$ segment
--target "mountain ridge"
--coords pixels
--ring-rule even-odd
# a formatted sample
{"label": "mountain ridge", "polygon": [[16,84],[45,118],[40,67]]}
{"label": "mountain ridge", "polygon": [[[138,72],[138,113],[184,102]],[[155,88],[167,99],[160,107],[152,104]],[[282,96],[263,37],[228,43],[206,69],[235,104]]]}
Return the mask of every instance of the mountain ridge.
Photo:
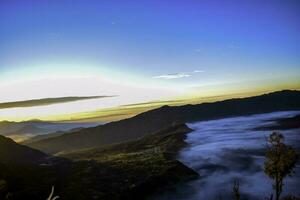
{"label": "mountain ridge", "polygon": [[180,123],[188,123],[196,121],[208,120],[235,116],[256,114],[279,111],[290,110],[300,110],[300,91],[294,90],[284,90],[252,97],[238,98],[210,103],[203,103],[194,105],[174,106],[164,106],[137,115],[131,118],[109,123],[91,128],[83,129],[77,132],[68,133],[60,136],[43,140],[30,144],[30,147],[38,149],[47,153],[54,154],[64,151],[70,151],[87,148],[127,141],[137,139],[160,130],[168,127],[173,124]]}

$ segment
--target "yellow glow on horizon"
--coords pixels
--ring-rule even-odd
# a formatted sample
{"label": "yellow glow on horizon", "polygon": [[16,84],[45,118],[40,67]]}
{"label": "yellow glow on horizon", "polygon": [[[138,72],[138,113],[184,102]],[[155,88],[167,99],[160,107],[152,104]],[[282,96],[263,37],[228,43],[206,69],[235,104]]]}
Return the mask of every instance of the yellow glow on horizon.
{"label": "yellow glow on horizon", "polygon": [[[64,79],[63,82],[57,81],[54,85],[53,89],[60,87],[61,91],[68,90],[72,85],[74,91],[81,92],[83,96],[88,94],[94,94],[94,88],[104,84],[104,92],[118,92],[122,94],[117,97],[100,99],[84,100],[76,102],[63,103],[45,106],[41,106],[21,108],[0,109],[0,121],[8,120],[9,121],[23,121],[35,119],[50,121],[110,121],[117,120],[129,117],[145,111],[165,105],[174,105],[193,104],[216,101],[233,98],[252,96],[285,89],[300,89],[300,80],[293,79],[285,82],[274,81],[264,82],[261,85],[250,82],[246,84],[235,83],[219,85],[201,85],[193,89],[189,88],[186,93],[182,93],[159,88],[144,87],[140,87],[133,85],[122,85],[111,82],[104,81],[98,77],[92,79],[88,78],[72,79]],[[34,82],[28,85],[28,89],[34,87],[38,83]],[[18,90],[25,93],[29,90],[22,88]],[[50,89],[45,89],[45,94],[51,93]],[[0,91],[6,88],[0,85]],[[18,92],[14,91],[11,94],[12,96]],[[47,84],[42,87],[49,87]],[[75,82],[68,83],[71,80]],[[10,89],[15,86],[13,85]]]}

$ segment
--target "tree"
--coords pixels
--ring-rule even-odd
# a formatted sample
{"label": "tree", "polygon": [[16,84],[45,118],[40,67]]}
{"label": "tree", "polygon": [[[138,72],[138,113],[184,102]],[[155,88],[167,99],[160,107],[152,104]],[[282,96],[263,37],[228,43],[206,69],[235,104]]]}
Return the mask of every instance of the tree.
{"label": "tree", "polygon": [[267,147],[265,166],[264,170],[267,175],[274,180],[274,182],[273,187],[276,193],[275,196],[275,200],[279,200],[280,196],[282,192],[283,185],[283,179],[288,175],[292,176],[293,172],[293,168],[295,167],[298,157],[297,153],[296,152],[292,147],[285,144],[283,135],[277,132],[274,132],[269,136],[268,141],[268,149]]}
{"label": "tree", "polygon": [[239,181],[238,180],[234,180],[233,185],[233,194],[234,200],[240,200],[240,196],[239,185]]}

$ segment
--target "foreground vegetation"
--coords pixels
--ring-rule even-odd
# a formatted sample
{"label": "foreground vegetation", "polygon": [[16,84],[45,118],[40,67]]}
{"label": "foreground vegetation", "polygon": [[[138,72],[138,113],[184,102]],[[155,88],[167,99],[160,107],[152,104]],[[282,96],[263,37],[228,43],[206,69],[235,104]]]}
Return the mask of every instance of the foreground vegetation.
{"label": "foreground vegetation", "polygon": [[[60,155],[66,158],[56,159],[47,164],[41,164],[36,165],[35,161],[29,161],[24,158],[19,164],[10,159],[0,163],[0,199],[45,199],[48,197],[54,199],[59,198],[53,192],[49,195],[49,191],[52,185],[55,186],[55,192],[62,199],[76,199],[80,200],[91,199],[143,199],[154,192],[161,192],[173,187],[177,184],[197,177],[198,174],[174,159],[174,156],[179,149],[186,145],[184,141],[185,134],[191,130],[186,125],[176,125],[169,128],[143,138],[133,141],[70,153]],[[300,198],[292,196],[288,196],[281,198],[281,194],[284,187],[284,177],[293,175],[293,169],[297,163],[298,156],[294,149],[284,143],[284,139],[282,135],[275,132],[269,136],[266,155],[265,172],[270,178],[274,180],[274,195],[265,198],[268,200],[296,200]],[[232,199],[237,200],[243,199],[240,189],[239,181],[235,179],[232,190],[233,194]],[[45,162],[44,154],[35,150],[28,149],[31,157]],[[27,147],[20,146],[22,150],[17,150],[23,153],[25,149],[28,155]],[[9,145],[19,146],[16,142]],[[23,158],[27,154],[22,154]],[[2,142],[2,146],[6,143]],[[1,160],[5,160],[3,156]]]}
{"label": "foreground vegetation", "polygon": [[[273,186],[275,195],[271,193],[270,197],[267,197],[264,199],[269,200],[299,200],[300,197],[296,197],[291,195],[280,198],[283,190],[284,183],[284,179],[288,176],[292,176],[294,172],[293,170],[296,165],[297,161],[299,157],[294,148],[284,143],[284,136],[278,132],[274,132],[268,137],[268,142],[266,154],[266,158],[264,167],[264,171],[267,176],[274,180]],[[233,200],[240,200],[241,196],[239,186],[239,181],[235,180],[233,184]]]}
{"label": "foreground vegetation", "polygon": [[[144,199],[147,195],[156,191],[162,191],[181,182],[196,178],[198,174],[178,161],[174,159],[174,155],[177,150],[184,145],[183,139],[185,134],[191,130],[186,125],[176,125],[144,138],[135,141],[82,151],[63,155],[66,158],[54,159],[48,162],[49,156],[38,151],[33,151],[27,147],[19,145],[8,139],[2,138],[6,151],[5,155],[10,158],[0,164],[0,199],[45,199],[49,196],[51,185],[55,186],[55,194],[57,194],[63,199],[81,200],[100,199]],[[21,147],[21,154],[14,154],[11,148]],[[41,161],[37,163],[29,161],[31,156]],[[23,157],[23,161],[18,163],[15,162],[17,157]],[[25,155],[30,155],[27,159]]]}

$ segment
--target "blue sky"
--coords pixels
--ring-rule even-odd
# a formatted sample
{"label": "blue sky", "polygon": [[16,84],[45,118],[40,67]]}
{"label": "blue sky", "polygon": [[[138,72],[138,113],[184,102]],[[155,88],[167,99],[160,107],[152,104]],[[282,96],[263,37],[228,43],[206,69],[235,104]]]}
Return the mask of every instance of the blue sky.
{"label": "blue sky", "polygon": [[[68,93],[57,88],[48,95],[39,90],[30,93],[30,86],[25,88],[28,94],[14,94],[14,87],[23,86],[28,82],[45,78],[44,86],[49,85],[49,78],[72,78],[79,76],[100,76],[113,82],[124,83],[140,87],[149,87],[170,90],[169,96],[183,95],[182,91],[190,92],[194,95],[208,93],[213,90],[215,94],[228,90],[240,92],[250,85],[254,88],[269,87],[274,83],[288,86],[297,84],[300,77],[300,11],[300,3],[296,0],[279,1],[275,0],[250,0],[246,1],[220,0],[169,0],[164,1],[158,0],[147,1],[143,0],[105,0],[101,1],[91,0],[86,1],[80,0],[26,0],[1,0],[0,8],[0,83],[10,84],[10,92],[3,92],[1,101],[48,97],[67,95],[120,95],[123,91],[114,90],[113,94],[103,94],[102,89],[89,90],[85,92],[70,86]],[[152,95],[157,99],[165,92]],[[143,98],[145,102],[152,98]]]}

